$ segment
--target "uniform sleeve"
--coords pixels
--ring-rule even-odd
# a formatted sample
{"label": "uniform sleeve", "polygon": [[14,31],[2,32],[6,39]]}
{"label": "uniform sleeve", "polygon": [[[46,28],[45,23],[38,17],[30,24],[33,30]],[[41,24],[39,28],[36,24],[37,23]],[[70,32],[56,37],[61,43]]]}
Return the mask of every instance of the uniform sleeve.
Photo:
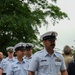
{"label": "uniform sleeve", "polygon": [[2,63],[0,63],[0,70],[2,67]]}
{"label": "uniform sleeve", "polygon": [[27,70],[35,72],[37,70],[38,66],[38,57],[34,55],[34,56],[31,60],[30,64],[29,65],[29,69]]}
{"label": "uniform sleeve", "polygon": [[0,69],[4,68],[3,67],[3,64],[4,60],[2,60],[0,64]]}
{"label": "uniform sleeve", "polygon": [[61,66],[60,70],[66,70],[66,67],[65,62],[63,56],[61,56]]}
{"label": "uniform sleeve", "polygon": [[9,64],[6,75],[14,75],[13,72],[13,65],[11,64],[10,66]]}

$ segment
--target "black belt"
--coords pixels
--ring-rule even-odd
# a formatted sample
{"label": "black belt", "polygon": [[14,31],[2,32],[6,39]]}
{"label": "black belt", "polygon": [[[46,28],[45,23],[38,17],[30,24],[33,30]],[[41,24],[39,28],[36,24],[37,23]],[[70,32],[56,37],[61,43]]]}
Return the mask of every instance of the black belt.
{"label": "black belt", "polygon": [[6,75],[6,73],[2,73],[2,75]]}

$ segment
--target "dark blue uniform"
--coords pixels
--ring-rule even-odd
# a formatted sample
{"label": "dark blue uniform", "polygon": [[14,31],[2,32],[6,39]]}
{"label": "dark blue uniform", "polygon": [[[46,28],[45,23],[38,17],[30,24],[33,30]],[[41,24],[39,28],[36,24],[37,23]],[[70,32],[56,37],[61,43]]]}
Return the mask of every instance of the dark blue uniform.
{"label": "dark blue uniform", "polygon": [[75,62],[70,62],[68,65],[67,72],[68,70],[68,75],[75,75]]}

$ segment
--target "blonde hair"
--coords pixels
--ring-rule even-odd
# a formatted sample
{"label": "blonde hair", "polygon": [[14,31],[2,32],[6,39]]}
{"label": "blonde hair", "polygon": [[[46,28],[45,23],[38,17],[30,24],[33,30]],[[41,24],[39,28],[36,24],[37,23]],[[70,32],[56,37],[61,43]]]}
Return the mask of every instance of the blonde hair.
{"label": "blonde hair", "polygon": [[71,49],[72,51],[71,46],[70,48],[67,44],[66,47],[65,45],[63,50],[65,54],[70,54]]}

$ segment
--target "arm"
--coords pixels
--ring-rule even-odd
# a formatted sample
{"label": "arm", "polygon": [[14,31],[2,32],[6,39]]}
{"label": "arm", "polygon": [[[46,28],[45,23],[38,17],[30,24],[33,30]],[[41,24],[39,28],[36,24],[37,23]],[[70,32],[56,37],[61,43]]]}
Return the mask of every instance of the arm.
{"label": "arm", "polygon": [[34,75],[34,72],[30,71],[29,70],[28,75]]}
{"label": "arm", "polygon": [[30,75],[34,75],[38,68],[38,57],[35,56],[35,57],[31,59],[31,61],[29,65],[28,74]]}
{"label": "arm", "polygon": [[61,70],[61,75],[68,75],[67,70],[63,70],[62,72]]}
{"label": "arm", "polygon": [[2,69],[0,67],[0,75],[2,75]]}
{"label": "arm", "polygon": [[61,70],[61,75],[68,75],[66,68],[65,63],[63,56],[62,57],[62,62],[60,70]]}

